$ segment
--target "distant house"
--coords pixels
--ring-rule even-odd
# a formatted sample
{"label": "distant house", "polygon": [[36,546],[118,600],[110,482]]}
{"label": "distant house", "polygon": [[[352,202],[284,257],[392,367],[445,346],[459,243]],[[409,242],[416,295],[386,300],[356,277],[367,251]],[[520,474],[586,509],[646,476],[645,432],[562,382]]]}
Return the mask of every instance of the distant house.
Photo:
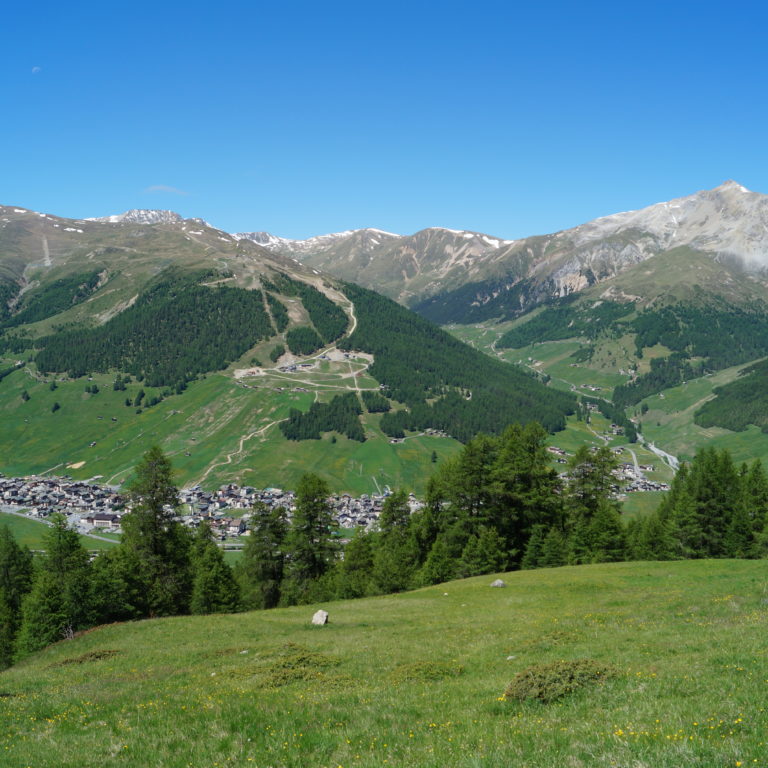
{"label": "distant house", "polygon": [[119,527],[120,519],[116,514],[98,513],[85,518],[85,522],[95,528],[106,529],[113,529]]}

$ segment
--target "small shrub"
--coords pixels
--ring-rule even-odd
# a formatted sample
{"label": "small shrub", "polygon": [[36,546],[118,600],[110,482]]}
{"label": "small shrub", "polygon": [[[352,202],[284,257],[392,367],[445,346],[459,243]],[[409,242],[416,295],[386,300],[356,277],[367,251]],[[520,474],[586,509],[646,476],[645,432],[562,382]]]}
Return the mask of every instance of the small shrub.
{"label": "small shrub", "polygon": [[569,661],[560,661],[533,666],[519,673],[508,686],[504,693],[505,697],[518,700],[526,700],[533,699],[548,703],[556,700],[586,686],[600,682],[604,679],[614,677],[619,673],[613,666],[591,659],[581,659]]}
{"label": "small shrub", "polygon": [[92,662],[111,658],[122,653],[119,650],[106,649],[91,651],[76,657],[62,660],[51,665],[53,667],[58,667]]}
{"label": "small shrub", "polygon": [[392,680],[396,683],[402,683],[415,681],[434,682],[447,678],[461,675],[465,669],[460,665],[448,662],[430,661],[423,661],[400,665],[392,671]]}
{"label": "small shrub", "polygon": [[285,645],[281,651],[268,666],[261,669],[262,677],[261,683],[267,687],[280,687],[293,682],[315,680],[329,680],[325,670],[339,665],[339,659],[329,655],[312,651],[301,646],[290,643]]}

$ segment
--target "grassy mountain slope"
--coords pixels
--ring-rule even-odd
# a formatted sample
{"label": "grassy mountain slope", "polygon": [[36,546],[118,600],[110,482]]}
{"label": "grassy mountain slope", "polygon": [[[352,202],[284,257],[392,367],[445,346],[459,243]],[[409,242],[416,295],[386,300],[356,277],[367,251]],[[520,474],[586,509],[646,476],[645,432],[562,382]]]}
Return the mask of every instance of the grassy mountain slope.
{"label": "grassy mountain slope", "polygon": [[[4,304],[7,313],[0,326],[0,406],[11,426],[0,434],[0,467],[7,473],[55,471],[120,483],[149,445],[158,441],[175,459],[181,483],[237,481],[253,485],[294,485],[303,471],[318,471],[335,490],[363,493],[401,485],[421,493],[431,472],[433,453],[444,458],[479,430],[497,432],[509,422],[538,419],[555,430],[573,408],[572,398],[548,390],[533,378],[465,347],[443,331],[378,294],[335,282],[246,240],[239,241],[196,220],[171,219],[157,223],[72,221],[29,212],[0,210],[0,261],[7,266],[17,293]],[[286,441],[279,427],[294,408],[301,412],[340,395],[378,392],[380,383],[387,386],[391,413],[362,413],[356,441],[345,439],[341,425],[328,423],[316,440]]]}
{"label": "grassy mountain slope", "polygon": [[[465,766],[534,765],[539,767],[636,765],[689,767],[765,765],[764,736],[768,715],[763,705],[768,668],[763,643],[768,628],[762,563],[746,561],[691,561],[674,563],[629,563],[504,574],[507,589],[490,589],[491,576],[450,583],[397,596],[329,604],[330,624],[310,627],[311,606],[238,615],[163,619],[102,627],[56,645],[0,675],[0,750],[7,768],[84,768],[108,765],[179,768],[191,765],[328,766]],[[591,658],[615,667],[616,677],[549,704],[504,700],[503,691],[515,675],[533,664]]]}

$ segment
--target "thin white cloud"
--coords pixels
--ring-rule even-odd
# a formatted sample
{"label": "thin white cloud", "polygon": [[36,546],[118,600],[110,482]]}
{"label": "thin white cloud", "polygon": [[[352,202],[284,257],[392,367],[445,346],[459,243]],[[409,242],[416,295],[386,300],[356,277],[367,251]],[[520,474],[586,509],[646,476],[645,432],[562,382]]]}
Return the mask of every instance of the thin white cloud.
{"label": "thin white cloud", "polygon": [[38,66],[33,66],[31,70],[32,74],[37,74],[41,72],[42,71],[42,67]]}
{"label": "thin white cloud", "polygon": [[143,191],[146,193],[158,193],[173,194],[183,196],[189,195],[186,191],[167,185],[152,185],[147,187]]}

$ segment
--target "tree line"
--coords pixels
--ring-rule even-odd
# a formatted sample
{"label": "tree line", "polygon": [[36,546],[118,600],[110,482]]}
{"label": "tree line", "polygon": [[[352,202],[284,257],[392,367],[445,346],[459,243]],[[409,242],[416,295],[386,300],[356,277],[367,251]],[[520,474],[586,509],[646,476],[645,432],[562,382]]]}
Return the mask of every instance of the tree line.
{"label": "tree line", "polygon": [[138,465],[129,492],[133,508],[124,516],[121,543],[92,560],[62,515],[54,518],[45,538],[45,552],[35,557],[16,543],[7,526],[0,526],[0,666],[5,666],[59,640],[96,624],[150,617],[260,609],[388,593],[465,577],[514,569],[628,560],[721,557],[765,557],[768,553],[768,477],[759,461],[737,467],[728,452],[705,449],[679,471],[669,492],[654,513],[624,525],[617,496],[616,459],[608,448],[579,448],[570,459],[564,478],[551,467],[544,428],[533,423],[509,426],[500,436],[477,435],[455,456],[442,464],[430,480],[424,507],[412,514],[405,490],[387,496],[375,531],[357,530],[345,546],[335,530],[328,485],[314,474],[305,474],[298,484],[295,511],[255,504],[242,557],[234,569],[227,564],[205,521],[194,533],[177,521],[178,497],[169,460],[157,447],[149,450]]}

